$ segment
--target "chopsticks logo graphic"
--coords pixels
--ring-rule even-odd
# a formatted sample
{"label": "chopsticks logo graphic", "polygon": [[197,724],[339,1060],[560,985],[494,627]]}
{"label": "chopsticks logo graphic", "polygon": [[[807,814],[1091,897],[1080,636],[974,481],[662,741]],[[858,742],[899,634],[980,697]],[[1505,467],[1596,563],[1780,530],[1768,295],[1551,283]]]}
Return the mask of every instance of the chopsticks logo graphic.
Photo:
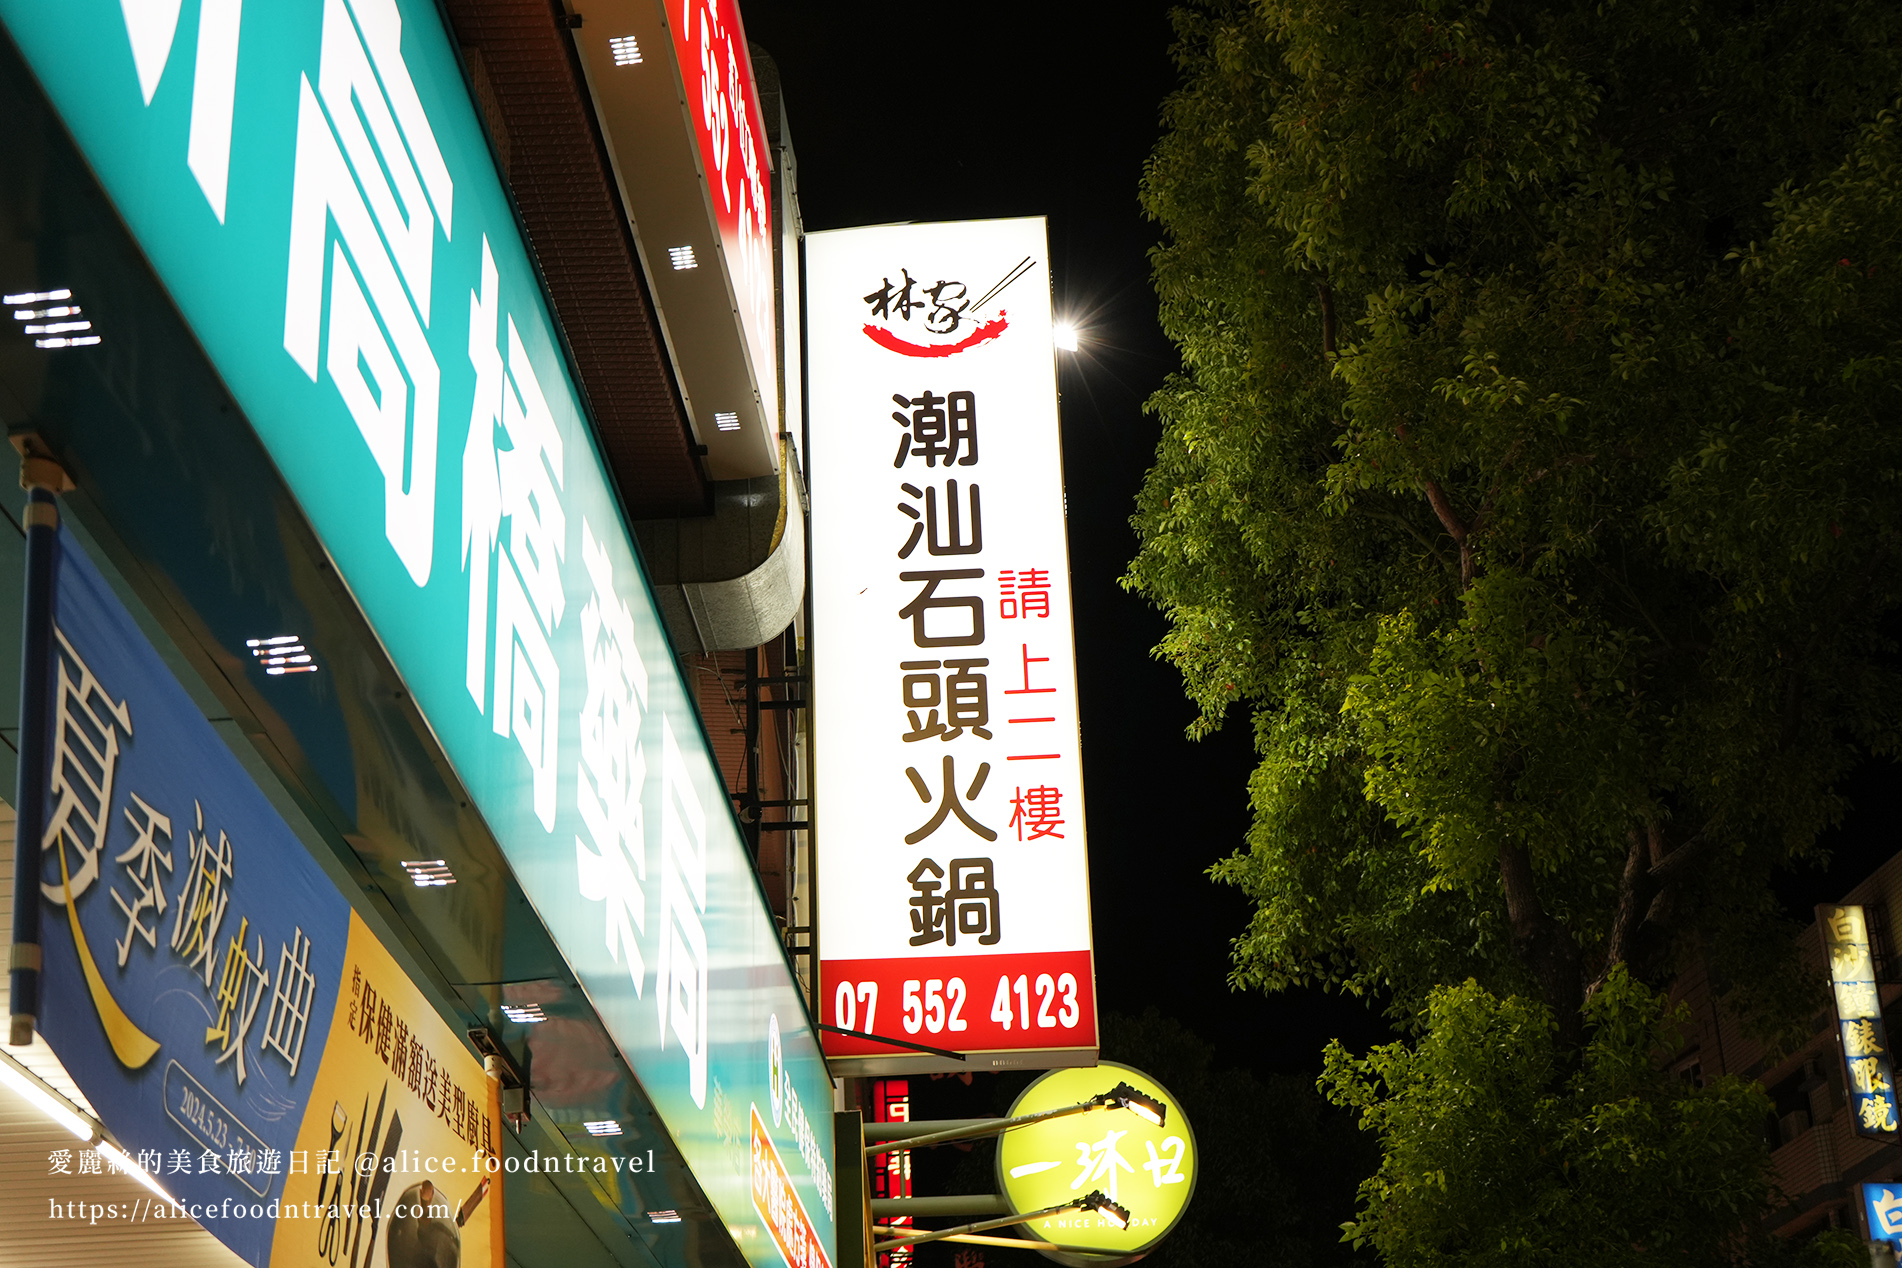
{"label": "chopsticks logo graphic", "polygon": [[[960,280],[940,278],[928,284],[902,267],[897,282],[884,275],[879,288],[861,297],[871,311],[862,329],[866,336],[885,349],[910,357],[942,358],[997,339],[1010,327],[1006,310],[999,308],[994,316],[986,316],[986,306],[1010,285],[1034,269],[1035,260],[1027,255],[978,298],[971,299],[967,285]],[[903,333],[893,327],[893,322],[904,322]]]}

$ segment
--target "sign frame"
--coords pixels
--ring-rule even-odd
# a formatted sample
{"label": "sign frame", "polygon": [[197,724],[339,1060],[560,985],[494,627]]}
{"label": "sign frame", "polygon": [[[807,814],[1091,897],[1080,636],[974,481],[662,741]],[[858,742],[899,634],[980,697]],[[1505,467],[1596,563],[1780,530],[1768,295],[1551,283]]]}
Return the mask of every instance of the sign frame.
{"label": "sign frame", "polygon": [[818,231],[807,235],[805,280],[812,549],[816,778],[826,828],[816,843],[825,1049],[839,1068],[863,1075],[1094,1064],[1099,1042],[1047,232],[1043,217]]}
{"label": "sign frame", "polygon": [[1838,1023],[1838,1045],[1854,1134],[1881,1140],[1896,1140],[1898,1132],[1897,1103],[1892,1062],[1865,911],[1857,904],[1823,904],[1816,908],[1817,926],[1831,986],[1832,1007]]}
{"label": "sign frame", "polygon": [[[1183,1219],[1192,1203],[1200,1171],[1201,1156],[1195,1134],[1179,1099],[1151,1075],[1119,1062],[1105,1061],[1094,1067],[1106,1083],[1119,1078],[1168,1105],[1168,1115],[1161,1129],[1135,1118],[1127,1133],[1133,1135],[1162,1134],[1166,1140],[1187,1137],[1173,1154],[1174,1168],[1166,1173],[1172,1177],[1186,1161],[1189,1170],[1179,1204],[1160,1230],[1136,1247],[1107,1249],[1100,1255],[1077,1255],[1078,1234],[1064,1226],[1061,1238],[1051,1239],[1038,1229],[1060,1219],[1095,1220],[1095,1227],[1107,1227],[1095,1213],[1046,1218],[1022,1226],[1034,1240],[1057,1243],[1036,1252],[1070,1268],[1110,1268],[1139,1259],[1155,1248]],[[1077,1122],[1094,1121],[1094,1114],[1077,1118],[1057,1118],[1013,1130],[1000,1139],[995,1158],[996,1183],[1013,1213],[1041,1210],[1063,1199],[1047,1192],[1036,1197],[1021,1196],[1036,1175],[1048,1174],[1047,1164],[1040,1161],[1029,1164],[1037,1170],[1016,1166],[1027,1174],[1014,1177],[1012,1163],[1039,1134],[1061,1140],[1071,1135]],[[1093,1085],[1081,1069],[1052,1070],[1029,1085],[1014,1101],[1007,1116],[1016,1117],[1078,1103],[1087,1096],[1066,1092],[1047,1105],[1038,1099],[1040,1090],[1047,1095],[1053,1083]],[[1121,1133],[1112,1139],[1107,1131],[1105,1157],[1099,1155],[1089,1177],[1069,1187],[1075,1197],[1100,1186],[1100,1177],[1116,1155]],[[1169,1156],[1158,1157],[1153,1140],[1146,1140],[1153,1161],[1141,1164],[1143,1170],[1154,1168],[1152,1190],[1161,1191]],[[1147,1219],[1140,1199],[1128,1200],[1118,1191],[1107,1195],[1128,1209],[1133,1220]],[[1063,1167],[1075,1166],[1084,1159],[1080,1156]]]}

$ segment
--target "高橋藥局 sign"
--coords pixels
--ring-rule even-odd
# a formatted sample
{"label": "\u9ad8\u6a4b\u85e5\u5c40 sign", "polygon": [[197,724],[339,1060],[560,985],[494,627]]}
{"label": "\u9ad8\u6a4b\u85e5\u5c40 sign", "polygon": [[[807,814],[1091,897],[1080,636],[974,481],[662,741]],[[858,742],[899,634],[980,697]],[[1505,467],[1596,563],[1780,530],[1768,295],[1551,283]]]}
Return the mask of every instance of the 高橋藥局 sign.
{"label": "\u9ad8\u6a4b\u85e5\u5c40 sign", "polygon": [[[496,1085],[319,868],[175,680],[70,535],[61,535],[56,572],[49,725],[48,822],[41,876],[44,1015],[39,1028],[133,1165],[173,1200],[144,1219],[192,1217],[257,1268],[321,1265],[498,1268],[504,1263],[500,1195],[494,1196],[501,1126]],[[86,1170],[86,1160],[54,1155],[53,1171]]]}
{"label": "\u9ad8\u6a4b\u85e5\u5c40 sign", "polygon": [[[309,517],[549,929],[715,1207],[754,1262],[778,1262],[785,1201],[763,1207],[744,1107],[754,1105],[816,1244],[834,1244],[830,1132],[813,1130],[831,1096],[823,1059],[642,575],[438,8],[425,0],[327,0],[266,4],[224,0],[125,6],[110,0],[0,0],[0,17]],[[776,1020],[785,1058],[770,1080],[762,1056]]]}

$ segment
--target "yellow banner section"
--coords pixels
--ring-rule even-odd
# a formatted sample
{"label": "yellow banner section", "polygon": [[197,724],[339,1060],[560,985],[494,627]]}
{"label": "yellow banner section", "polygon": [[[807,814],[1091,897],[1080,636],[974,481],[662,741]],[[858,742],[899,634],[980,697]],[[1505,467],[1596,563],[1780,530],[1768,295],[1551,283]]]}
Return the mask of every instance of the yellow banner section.
{"label": "yellow banner section", "polygon": [[504,1268],[499,1091],[457,1033],[447,1025],[353,911],[342,981],[329,1036],[290,1162],[269,1268]]}

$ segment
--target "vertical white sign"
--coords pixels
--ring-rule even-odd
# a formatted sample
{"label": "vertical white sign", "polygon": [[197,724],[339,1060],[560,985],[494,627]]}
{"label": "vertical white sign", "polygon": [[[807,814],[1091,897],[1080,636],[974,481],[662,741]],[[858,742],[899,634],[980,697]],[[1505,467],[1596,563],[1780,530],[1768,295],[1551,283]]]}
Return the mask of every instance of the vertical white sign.
{"label": "vertical white sign", "polygon": [[[994,1065],[1031,1066],[1089,1061],[1097,1044],[1085,826],[1046,234],[1040,218],[815,232],[807,237],[807,331],[811,439],[817,786],[822,823],[817,860],[824,1022],[839,1028],[962,1052],[995,1052]],[[881,1069],[972,1068],[866,1038],[827,1034],[827,1052],[838,1058],[880,1058]]]}

